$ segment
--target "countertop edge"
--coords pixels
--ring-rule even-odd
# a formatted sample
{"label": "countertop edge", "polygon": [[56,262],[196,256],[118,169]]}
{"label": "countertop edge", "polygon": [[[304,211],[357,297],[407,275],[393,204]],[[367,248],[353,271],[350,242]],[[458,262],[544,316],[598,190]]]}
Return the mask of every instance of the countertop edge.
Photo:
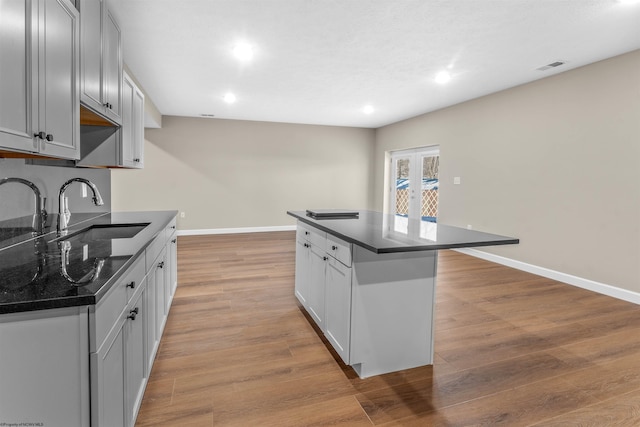
{"label": "countertop edge", "polygon": [[344,234],[337,232],[330,228],[316,222],[311,219],[292,211],[286,211],[287,214],[306,224],[353,244],[357,245],[377,254],[385,254],[409,252],[430,251],[462,248],[519,244],[519,238],[512,238],[497,240],[491,240],[480,242],[458,243],[450,243],[406,246],[402,247],[375,247],[367,244],[359,240]]}

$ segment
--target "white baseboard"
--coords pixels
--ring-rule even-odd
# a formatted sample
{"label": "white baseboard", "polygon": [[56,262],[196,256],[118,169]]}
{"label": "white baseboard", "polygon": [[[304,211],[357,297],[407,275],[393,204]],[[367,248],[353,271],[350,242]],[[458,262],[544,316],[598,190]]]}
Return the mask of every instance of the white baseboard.
{"label": "white baseboard", "polygon": [[538,266],[496,255],[471,248],[462,248],[460,249],[455,249],[455,251],[490,261],[541,276],[609,296],[637,304],[640,304],[640,294],[635,292],[619,288],[609,285]]}
{"label": "white baseboard", "polygon": [[255,227],[230,228],[208,229],[178,230],[177,234],[180,236],[207,235],[222,234],[253,233],[260,232],[289,231],[296,231],[296,225],[288,225],[286,226],[277,226]]}

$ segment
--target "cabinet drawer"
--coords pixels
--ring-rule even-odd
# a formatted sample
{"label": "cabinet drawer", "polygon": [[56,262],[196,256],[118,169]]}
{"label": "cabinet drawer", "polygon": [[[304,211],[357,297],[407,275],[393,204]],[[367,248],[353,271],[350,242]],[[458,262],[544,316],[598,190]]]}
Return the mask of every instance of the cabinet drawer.
{"label": "cabinet drawer", "polygon": [[95,341],[91,339],[91,351],[97,351],[114,326],[117,326],[118,321],[126,307],[130,296],[132,296],[136,289],[133,289],[131,293],[128,292],[127,284],[135,281],[135,286],[141,285],[144,274],[144,263],[141,256],[134,264],[113,286],[105,297],[97,304],[93,318],[95,323],[93,330],[95,330]]}
{"label": "cabinet drawer", "polygon": [[167,225],[165,229],[166,237],[167,239],[171,237],[176,231],[176,218],[174,217],[171,222]]}
{"label": "cabinet drawer", "polygon": [[154,262],[164,247],[166,242],[165,230],[163,229],[153,241],[145,250],[146,268],[147,273],[155,264]]}
{"label": "cabinet drawer", "polygon": [[352,263],[352,245],[343,240],[331,235],[327,235],[326,242],[326,252],[331,256],[346,266],[350,267]]}
{"label": "cabinet drawer", "polygon": [[319,230],[315,228],[302,223],[298,221],[297,230],[297,239],[302,242],[307,241],[313,245],[321,248],[325,248],[327,233]]}
{"label": "cabinet drawer", "polygon": [[305,241],[310,241],[311,237],[312,229],[308,226],[302,222],[298,221],[296,231],[296,236],[297,240],[302,242]]}
{"label": "cabinet drawer", "polygon": [[145,266],[144,257],[140,256],[131,268],[123,284],[126,289],[127,293],[127,302],[129,302],[134,294],[143,284],[145,273]]}

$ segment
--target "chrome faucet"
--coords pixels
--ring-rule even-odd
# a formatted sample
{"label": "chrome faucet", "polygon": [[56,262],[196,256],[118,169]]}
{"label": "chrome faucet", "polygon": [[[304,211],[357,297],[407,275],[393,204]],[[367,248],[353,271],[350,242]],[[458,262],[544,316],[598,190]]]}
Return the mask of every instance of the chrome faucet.
{"label": "chrome faucet", "polygon": [[22,178],[12,177],[8,177],[0,180],[0,185],[11,182],[21,183],[31,188],[35,196],[35,210],[33,218],[32,226],[37,234],[42,234],[47,217],[47,213],[44,207],[44,204],[47,198],[43,198],[39,189],[35,184],[28,180]]}
{"label": "chrome faucet", "polygon": [[93,202],[96,206],[100,206],[104,204],[99,191],[95,184],[87,179],[78,177],[77,178],[73,178],[65,182],[61,187],[59,193],[59,213],[57,231],[59,235],[67,230],[70,218],[70,214],[64,194],[69,185],[76,181],[87,185],[93,191]]}

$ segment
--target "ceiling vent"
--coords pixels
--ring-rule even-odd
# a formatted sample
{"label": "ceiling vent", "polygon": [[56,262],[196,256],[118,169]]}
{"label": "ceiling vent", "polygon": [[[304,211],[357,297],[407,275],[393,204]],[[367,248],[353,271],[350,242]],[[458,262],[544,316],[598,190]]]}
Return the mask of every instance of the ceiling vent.
{"label": "ceiling vent", "polygon": [[212,118],[216,116],[213,114],[201,114],[201,117],[210,118]]}
{"label": "ceiling vent", "polygon": [[542,66],[536,69],[540,71],[545,71],[549,69],[555,68],[563,65],[567,62],[559,60],[543,66]]}

